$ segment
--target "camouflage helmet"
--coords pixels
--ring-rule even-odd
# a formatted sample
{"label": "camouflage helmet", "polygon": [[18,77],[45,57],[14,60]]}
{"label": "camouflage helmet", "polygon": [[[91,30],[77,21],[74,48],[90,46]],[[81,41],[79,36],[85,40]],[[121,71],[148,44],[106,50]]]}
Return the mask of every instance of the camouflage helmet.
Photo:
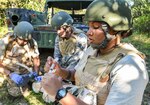
{"label": "camouflage helmet", "polygon": [[71,16],[67,13],[63,11],[61,11],[57,13],[52,17],[51,22],[51,24],[53,28],[57,29],[63,25],[68,25],[69,26],[73,24],[73,20]]}
{"label": "camouflage helmet", "polygon": [[131,28],[132,26],[131,12],[130,8],[128,4],[125,0],[94,0],[88,7],[85,14],[85,22],[94,21],[101,21],[107,23],[113,30],[118,31],[125,31]]}
{"label": "camouflage helmet", "polygon": [[27,40],[31,39],[31,35],[34,29],[33,30],[33,26],[28,22],[26,21],[22,21],[18,23],[17,26],[14,27],[14,35],[15,35],[21,39]]}

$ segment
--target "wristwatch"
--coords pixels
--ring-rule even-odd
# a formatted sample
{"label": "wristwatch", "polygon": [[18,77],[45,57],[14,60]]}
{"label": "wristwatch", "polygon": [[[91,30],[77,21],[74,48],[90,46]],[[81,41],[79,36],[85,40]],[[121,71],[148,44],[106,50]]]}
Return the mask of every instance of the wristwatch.
{"label": "wristwatch", "polygon": [[66,88],[62,88],[58,90],[55,98],[57,102],[58,101],[59,101],[66,96],[68,91],[67,92]]}

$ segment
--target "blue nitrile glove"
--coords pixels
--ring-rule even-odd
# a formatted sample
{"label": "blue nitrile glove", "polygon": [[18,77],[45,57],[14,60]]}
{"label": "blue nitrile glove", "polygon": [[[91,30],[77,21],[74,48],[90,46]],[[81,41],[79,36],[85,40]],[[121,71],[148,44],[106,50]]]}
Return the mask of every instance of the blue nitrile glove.
{"label": "blue nitrile glove", "polygon": [[36,72],[32,72],[27,74],[21,75],[15,73],[11,73],[10,77],[12,81],[13,80],[18,86],[24,86],[32,79],[38,76]]}
{"label": "blue nitrile glove", "polygon": [[37,82],[40,82],[42,80],[42,76],[38,76],[33,79]]}
{"label": "blue nitrile glove", "polygon": [[31,79],[33,79],[39,75],[35,72],[31,72],[28,74]]}
{"label": "blue nitrile glove", "polygon": [[11,80],[15,82],[18,86],[23,86],[27,84],[29,80],[30,79],[23,79],[25,78],[21,75],[15,73],[11,73],[10,76]]}
{"label": "blue nitrile glove", "polygon": [[36,82],[40,82],[42,80],[42,76],[37,76],[39,75],[35,72],[32,72],[29,74],[31,78],[35,80]]}

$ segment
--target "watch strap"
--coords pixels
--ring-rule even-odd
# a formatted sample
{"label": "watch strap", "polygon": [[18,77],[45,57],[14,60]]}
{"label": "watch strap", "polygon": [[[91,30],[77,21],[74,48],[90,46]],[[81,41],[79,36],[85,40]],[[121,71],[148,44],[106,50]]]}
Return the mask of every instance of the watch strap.
{"label": "watch strap", "polygon": [[67,90],[66,88],[61,88],[57,91],[55,99],[57,102],[59,101],[66,96],[68,91]]}

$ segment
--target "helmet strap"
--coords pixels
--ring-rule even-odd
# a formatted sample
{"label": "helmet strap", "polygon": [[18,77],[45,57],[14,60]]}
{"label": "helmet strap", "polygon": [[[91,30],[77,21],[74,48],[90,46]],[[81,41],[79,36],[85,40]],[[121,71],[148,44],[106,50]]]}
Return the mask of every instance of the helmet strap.
{"label": "helmet strap", "polygon": [[113,50],[116,46],[120,44],[121,36],[120,35],[116,35],[115,38],[114,38],[108,42],[106,47],[105,48],[101,48],[100,51],[101,54],[104,54],[109,52]]}
{"label": "helmet strap", "polygon": [[92,48],[97,49],[105,48],[108,42],[109,41],[105,38],[101,43],[102,44],[90,44]]}
{"label": "helmet strap", "polygon": [[107,24],[103,24],[102,27],[103,33],[104,31],[105,38],[99,45],[97,44],[90,44],[92,48],[93,47],[95,49],[101,49],[106,48],[106,47],[108,43],[114,36],[109,34],[109,29]]}
{"label": "helmet strap", "polygon": [[14,39],[18,38],[17,37],[16,33],[12,34],[14,35]]}

